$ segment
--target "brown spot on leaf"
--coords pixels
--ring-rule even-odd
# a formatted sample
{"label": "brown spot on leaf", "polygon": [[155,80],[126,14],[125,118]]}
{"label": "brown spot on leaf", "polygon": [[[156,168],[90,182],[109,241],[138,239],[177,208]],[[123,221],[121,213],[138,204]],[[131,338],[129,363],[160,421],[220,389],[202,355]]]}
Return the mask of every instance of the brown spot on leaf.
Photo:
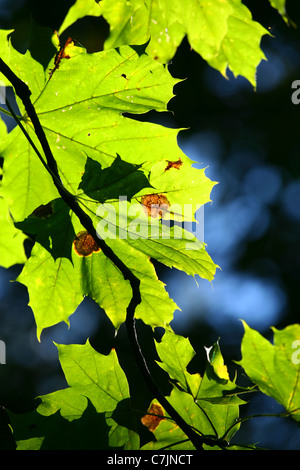
{"label": "brown spot on leaf", "polygon": [[[64,44],[60,44],[60,48],[56,55],[54,59],[54,68],[50,70],[50,78],[51,78],[54,72],[59,68],[61,60],[64,58],[66,59],[70,59],[70,55],[66,53],[66,50],[67,46],[74,42],[72,38],[70,37],[68,37]],[[57,37],[58,35],[56,31]]]}
{"label": "brown spot on leaf", "polygon": [[155,218],[158,217],[162,217],[163,213],[167,211],[170,206],[170,204],[168,200],[165,195],[161,194],[160,195],[156,194],[150,194],[142,197],[141,202],[143,206],[145,213],[151,217]]}
{"label": "brown spot on leaf", "polygon": [[165,169],[165,171],[167,171],[171,169],[172,168],[179,170],[181,166],[183,163],[181,159],[179,157],[179,160],[175,161],[168,161],[167,159],[167,165]]}
{"label": "brown spot on leaf", "polygon": [[86,231],[82,231],[77,234],[77,235],[73,243],[73,246],[75,251],[78,256],[88,256],[92,254],[94,252],[99,252],[100,250],[99,246],[98,245],[92,236]]}
{"label": "brown spot on leaf", "polygon": [[164,419],[164,411],[160,404],[152,404],[150,408],[148,410],[146,415],[141,418],[141,421],[143,425],[147,427],[150,431],[154,431],[162,420]]}

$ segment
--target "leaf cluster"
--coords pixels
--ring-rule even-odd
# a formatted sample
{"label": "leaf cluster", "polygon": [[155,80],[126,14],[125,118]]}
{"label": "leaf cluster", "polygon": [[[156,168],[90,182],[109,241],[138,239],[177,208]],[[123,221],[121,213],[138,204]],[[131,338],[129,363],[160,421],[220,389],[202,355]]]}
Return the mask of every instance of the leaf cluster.
{"label": "leaf cluster", "polygon": [[[203,449],[255,448],[251,445],[237,445],[232,440],[241,425],[240,408],[245,402],[243,398],[259,390],[278,401],[284,408],[284,414],[299,422],[300,397],[298,357],[292,349],[300,337],[300,325],[292,325],[283,330],[274,330],[274,346],[246,325],[241,349],[242,357],[240,364],[252,383],[247,387],[238,386],[237,377],[230,379],[218,342],[207,349],[207,362],[204,374],[188,372],[195,353],[188,339],[175,334],[170,325],[177,306],[157,276],[152,260],[206,281],[212,281],[218,267],[211,258],[204,244],[185,228],[185,221],[195,221],[194,211],[211,200],[211,191],[215,184],[177,147],[178,130],[128,117],[152,111],[165,112],[173,95],[173,88],[179,81],[172,77],[166,65],[186,35],[192,48],[225,76],[228,68],[236,75],[243,75],[255,88],[255,70],[264,56],[260,46],[261,37],[269,32],[252,19],[250,11],[239,0],[191,1],[188,10],[181,2],[124,0],[98,2],[77,0],[64,18],[59,34],[84,16],[103,16],[111,27],[103,51],[91,54],[72,40],[60,46],[54,33],[52,39],[56,51],[46,67],[33,58],[29,50],[23,55],[12,46],[8,31],[0,31],[0,56],[13,73],[29,87],[31,100],[57,169],[57,176],[53,172],[24,101],[16,94],[18,111],[14,112],[9,104],[2,111],[13,116],[18,125],[9,133],[0,121],[1,156],[4,160],[0,191],[0,262],[4,269],[19,263],[25,266],[16,280],[26,286],[40,342],[44,330],[60,322],[67,322],[86,296],[90,297],[104,310],[117,332],[128,320],[128,313],[134,294],[130,281],[101,247],[105,244],[138,281],[140,298],[133,315],[156,332],[157,327],[164,328],[162,338],[153,342],[157,355],[156,365],[168,382],[167,404],[182,418],[178,421],[157,398],[151,397],[142,410],[136,403],[116,348],[105,355],[96,351],[87,339],[85,344],[57,345],[59,359],[68,387],[38,398],[37,409],[21,416],[8,411],[16,449],[193,449],[198,448],[185,429],[191,430]],[[101,234],[101,243],[90,235],[77,213],[62,196],[64,190]],[[284,2],[271,2],[285,17]],[[156,213],[149,212],[148,201],[156,202]],[[24,241],[30,239],[30,253],[25,254]],[[8,87],[10,82],[5,74],[1,78]],[[189,206],[189,213],[180,209]]]}

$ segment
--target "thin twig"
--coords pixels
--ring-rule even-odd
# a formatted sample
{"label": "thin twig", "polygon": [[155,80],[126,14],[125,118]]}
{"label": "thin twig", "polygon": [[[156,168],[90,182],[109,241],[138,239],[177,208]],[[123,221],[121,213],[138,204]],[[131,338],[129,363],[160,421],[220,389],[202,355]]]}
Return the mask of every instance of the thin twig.
{"label": "thin twig", "polygon": [[230,432],[234,427],[239,425],[244,422],[248,421],[255,418],[261,418],[259,417],[266,418],[272,417],[277,418],[281,418],[290,417],[292,413],[298,410],[298,409],[291,411],[287,411],[280,413],[260,413],[243,417],[244,418],[237,418],[233,424],[227,429],[221,438],[225,440]]}

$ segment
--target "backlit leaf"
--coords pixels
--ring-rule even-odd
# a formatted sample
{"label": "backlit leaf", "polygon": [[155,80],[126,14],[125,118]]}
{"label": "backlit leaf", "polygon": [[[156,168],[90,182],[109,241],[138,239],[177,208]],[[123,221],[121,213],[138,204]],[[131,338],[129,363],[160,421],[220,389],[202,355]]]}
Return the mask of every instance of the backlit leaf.
{"label": "backlit leaf", "polygon": [[103,0],[102,4],[103,16],[110,25],[110,35],[106,42],[106,48],[114,47],[124,44],[144,44],[150,39],[147,51],[150,55],[165,64],[171,60],[184,37],[187,36],[190,46],[197,52],[213,67],[225,75],[227,67],[236,75],[244,75],[255,87],[255,70],[261,60],[266,58],[260,48],[261,37],[269,32],[258,23],[254,21],[248,8],[239,0],[191,0],[187,6],[184,2],[174,2],[167,0],[156,2],[137,0],[130,1],[120,0],[114,2]]}
{"label": "backlit leaf", "polygon": [[24,241],[27,237],[14,227],[13,221],[9,212],[7,203],[4,199],[0,197],[0,228],[1,226],[0,235],[0,265],[5,268],[9,268],[15,264],[22,264],[26,262],[26,257],[24,247]]}
{"label": "backlit leaf", "polygon": [[272,344],[257,332],[244,323],[245,332],[242,342],[242,359],[240,363],[249,377],[260,389],[264,393],[272,397],[279,403],[284,406],[286,410],[296,421],[300,422],[300,362],[299,358],[300,338],[300,325],[297,324],[288,326],[282,330],[273,328],[274,336],[274,344]]}
{"label": "backlit leaf", "polygon": [[[225,436],[229,441],[239,428],[239,424],[235,425],[236,421],[239,416],[239,405],[246,403],[238,397],[243,390],[236,386],[235,382],[231,381],[228,374],[224,375],[222,355],[218,344],[213,345],[210,349],[207,365],[203,377],[198,373],[192,374],[188,372],[188,366],[195,355],[194,351],[188,339],[177,335],[170,330],[163,335],[161,342],[157,343],[157,349],[160,359],[159,365],[170,375],[171,379],[179,386],[174,388],[170,396],[170,401],[174,407],[185,420],[205,435],[210,435],[214,440]],[[174,424],[165,419],[159,422],[158,426],[153,431],[157,442],[148,444],[145,448],[161,448],[165,445],[174,445],[184,439],[184,433],[178,429],[174,433]]]}
{"label": "backlit leaf", "polygon": [[57,345],[61,365],[68,384],[68,388],[39,397],[41,402],[35,412],[22,415],[22,420],[20,424],[20,416],[11,413],[10,417],[15,438],[19,449],[89,449],[130,448],[139,446],[139,438],[135,432],[118,423],[121,417],[127,419],[129,427],[135,422],[130,416],[131,411],[130,407],[129,390],[126,377],[119,365],[115,349],[105,356],[97,353],[87,341],[84,345]]}
{"label": "backlit leaf", "polygon": [[[128,46],[88,55],[83,48],[69,44],[73,51],[69,58],[61,56],[59,63],[52,61],[46,71],[31,56],[29,52],[22,56],[15,49],[8,57],[9,64],[30,86],[33,81],[32,99],[57,163],[62,182],[77,197],[77,201],[93,220],[96,229],[104,216],[98,216],[99,205],[109,203],[119,211],[122,203],[128,212],[135,205],[142,210],[145,197],[164,198],[170,203],[170,218],[184,219],[186,214],[180,214],[180,207],[189,206],[188,220],[193,220],[196,209],[210,200],[210,193],[214,184],[205,175],[204,170],[197,170],[177,145],[178,130],[125,117],[121,113],[144,113],[151,110],[166,111],[168,102],[173,96],[173,87],[178,81],[173,78],[165,67],[145,54],[143,48],[134,49]],[[79,253],[77,244],[85,229],[60,199],[49,174],[20,130],[16,127],[1,145],[4,158],[4,174],[1,192],[19,229],[34,236],[36,243],[18,281],[28,286],[29,302],[36,318],[38,338],[43,329],[62,321],[69,323],[69,318],[85,296],[91,296],[104,310],[117,329],[125,319],[126,309],[131,297],[130,285],[108,259],[98,250],[88,253]],[[158,280],[150,258],[209,280],[213,278],[216,267],[200,241],[180,227],[167,228],[157,217],[152,233],[139,237],[134,227],[136,220],[132,214],[126,222],[114,220],[112,228],[126,230],[129,236],[105,240],[141,281],[142,303],[137,307],[136,316],[152,326],[169,325],[177,305],[169,297],[163,284]],[[27,132],[42,153],[28,116],[19,116]],[[149,227],[154,221],[145,215],[141,223]],[[20,103],[20,113],[24,111]]]}

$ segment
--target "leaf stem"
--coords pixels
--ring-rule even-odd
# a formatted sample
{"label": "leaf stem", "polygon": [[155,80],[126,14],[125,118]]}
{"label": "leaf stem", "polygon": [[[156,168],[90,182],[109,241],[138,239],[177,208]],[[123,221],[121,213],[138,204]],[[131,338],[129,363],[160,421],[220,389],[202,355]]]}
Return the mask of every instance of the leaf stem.
{"label": "leaf stem", "polygon": [[220,438],[225,440],[228,435],[233,428],[238,425],[249,420],[254,419],[252,418],[269,417],[280,418],[289,417],[293,411],[284,411],[286,412],[278,413],[266,413],[256,414],[236,419],[235,423],[234,423],[226,430],[224,434],[224,435]]}
{"label": "leaf stem", "polygon": [[11,111],[9,111],[4,108],[3,109],[0,105],[0,112],[12,118],[13,117],[11,113]]}

